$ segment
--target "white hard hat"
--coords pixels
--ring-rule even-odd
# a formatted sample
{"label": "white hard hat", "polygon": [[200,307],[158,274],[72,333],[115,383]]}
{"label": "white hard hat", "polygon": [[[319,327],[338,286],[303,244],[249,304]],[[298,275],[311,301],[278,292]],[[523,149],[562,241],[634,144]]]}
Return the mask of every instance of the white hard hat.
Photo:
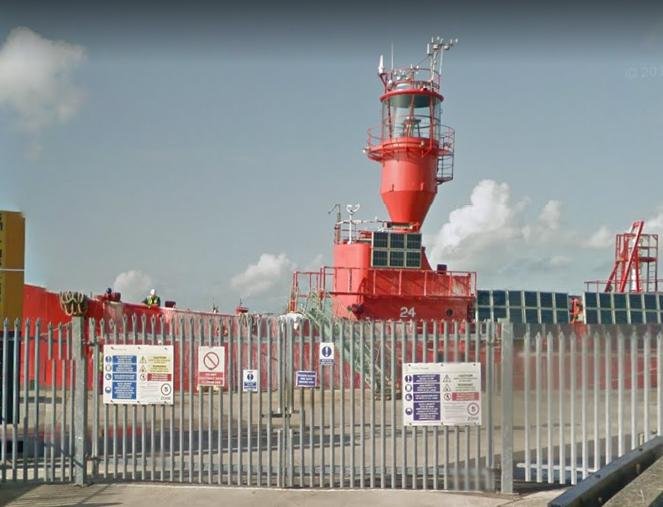
{"label": "white hard hat", "polygon": [[151,289],[150,294],[152,296],[156,295],[156,291],[155,289]]}

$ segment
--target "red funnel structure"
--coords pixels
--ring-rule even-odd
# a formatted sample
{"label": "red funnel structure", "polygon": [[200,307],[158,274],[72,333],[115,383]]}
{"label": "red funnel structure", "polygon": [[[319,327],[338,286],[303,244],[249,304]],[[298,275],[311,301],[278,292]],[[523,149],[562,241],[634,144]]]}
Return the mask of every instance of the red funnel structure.
{"label": "red funnel structure", "polygon": [[[379,129],[369,131],[368,157],[382,163],[381,195],[392,221],[410,225],[412,230],[419,230],[436,195],[438,185],[453,178],[453,153],[454,133],[452,129],[441,124],[441,104],[444,99],[439,92],[439,74],[435,70],[412,67],[407,69],[396,69],[388,73],[381,72],[380,77],[384,86],[384,93],[380,98],[382,105],[382,123]],[[420,76],[425,71],[429,76]]]}

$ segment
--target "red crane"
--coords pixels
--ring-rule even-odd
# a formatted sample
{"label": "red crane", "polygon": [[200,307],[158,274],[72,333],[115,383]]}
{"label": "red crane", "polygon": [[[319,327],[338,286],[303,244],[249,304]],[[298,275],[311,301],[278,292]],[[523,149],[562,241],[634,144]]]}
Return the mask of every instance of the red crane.
{"label": "red crane", "polygon": [[656,292],[658,288],[657,272],[658,256],[658,234],[644,234],[643,232],[645,221],[634,221],[629,232],[616,235],[615,254],[615,260],[613,268],[604,288],[604,292]]}

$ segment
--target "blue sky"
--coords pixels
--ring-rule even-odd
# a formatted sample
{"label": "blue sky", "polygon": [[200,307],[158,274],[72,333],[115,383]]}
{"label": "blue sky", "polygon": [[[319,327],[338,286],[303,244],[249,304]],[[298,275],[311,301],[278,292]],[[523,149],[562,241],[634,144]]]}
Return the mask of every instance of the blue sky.
{"label": "blue sky", "polygon": [[[612,236],[639,218],[649,219],[650,232],[663,232],[662,154],[663,124],[663,8],[654,4],[606,4],[601,10],[561,3],[553,11],[509,2],[468,7],[425,2],[421,18],[389,4],[380,14],[338,3],[337,10],[321,13],[286,5],[285,10],[228,11],[212,6],[150,5],[141,9],[120,3],[98,13],[73,2],[56,11],[27,4],[0,17],[0,208],[23,210],[28,224],[26,280],[55,289],[79,289],[98,292],[113,284],[134,299],[154,285],[165,299],[176,299],[179,306],[203,309],[215,302],[230,312],[241,296],[255,310],[279,311],[285,306],[291,270],[330,263],[332,218],[326,213],[334,203],[360,202],[362,217],[386,216],[378,194],[379,166],[362,155],[367,128],[379,123],[377,60],[394,42],[397,65],[420,62],[430,35],[457,36],[461,42],[445,57],[444,121],[456,129],[456,178],[441,188],[424,227],[429,254],[456,269],[477,269],[480,286],[581,291],[584,280],[608,277],[612,255]],[[26,64],[9,79],[7,59],[18,58]]]}

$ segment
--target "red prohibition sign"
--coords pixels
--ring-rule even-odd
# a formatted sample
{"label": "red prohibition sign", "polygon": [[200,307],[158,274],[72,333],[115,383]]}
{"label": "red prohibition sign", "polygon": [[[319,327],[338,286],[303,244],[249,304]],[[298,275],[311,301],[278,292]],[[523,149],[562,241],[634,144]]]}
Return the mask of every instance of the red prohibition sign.
{"label": "red prohibition sign", "polygon": [[214,370],[218,366],[220,362],[219,357],[216,352],[209,352],[204,355],[203,360],[203,365],[209,370]]}

